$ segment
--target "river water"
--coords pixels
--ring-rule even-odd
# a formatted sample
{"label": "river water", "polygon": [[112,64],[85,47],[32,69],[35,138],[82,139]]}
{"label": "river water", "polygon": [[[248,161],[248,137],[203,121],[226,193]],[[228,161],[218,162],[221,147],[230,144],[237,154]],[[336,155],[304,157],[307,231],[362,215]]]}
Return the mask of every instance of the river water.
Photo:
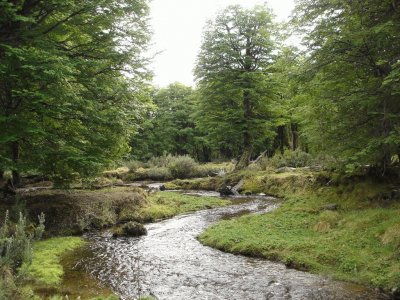
{"label": "river water", "polygon": [[279,204],[275,199],[264,196],[245,199],[239,198],[236,205],[206,210],[179,216],[170,219],[147,225],[148,235],[136,238],[112,238],[110,232],[89,233],[86,237],[90,242],[90,250],[79,260],[78,265],[109,287],[123,299],[135,299],[141,295],[153,295],[160,299],[227,299],[231,300],[266,299],[388,299],[383,295],[364,287],[335,281],[318,276],[288,268],[283,264],[226,253],[204,246],[197,241],[196,237],[205,229],[222,218],[227,218],[245,213],[265,213],[275,208]]}

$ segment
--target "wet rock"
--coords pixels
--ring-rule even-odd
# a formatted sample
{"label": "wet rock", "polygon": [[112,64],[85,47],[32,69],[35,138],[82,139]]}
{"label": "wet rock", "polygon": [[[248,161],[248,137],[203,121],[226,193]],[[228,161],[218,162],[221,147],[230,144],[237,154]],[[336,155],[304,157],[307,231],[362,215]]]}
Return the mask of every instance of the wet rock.
{"label": "wet rock", "polygon": [[340,207],[339,205],[334,203],[332,203],[324,205],[321,209],[323,210],[327,210],[334,211],[338,210]]}
{"label": "wet rock", "polygon": [[117,228],[113,231],[113,237],[125,236],[132,237],[146,235],[147,231],[145,227],[141,224],[136,222],[129,222]]}
{"label": "wet rock", "polygon": [[160,185],[159,188],[160,191],[165,191],[166,189],[165,185]]}
{"label": "wet rock", "polygon": [[216,191],[219,192],[221,196],[225,196],[234,195],[233,189],[232,186],[227,185],[223,185]]}

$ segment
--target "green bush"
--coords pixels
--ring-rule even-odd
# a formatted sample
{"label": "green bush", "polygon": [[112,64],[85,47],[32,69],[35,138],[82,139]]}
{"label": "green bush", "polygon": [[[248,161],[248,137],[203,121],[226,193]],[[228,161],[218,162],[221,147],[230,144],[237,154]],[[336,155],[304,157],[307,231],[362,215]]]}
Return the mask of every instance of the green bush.
{"label": "green bush", "polygon": [[170,154],[166,155],[165,155],[157,157],[152,157],[147,163],[149,168],[154,167],[167,167],[170,163],[176,159],[176,156],[174,156]]}
{"label": "green bush", "polygon": [[126,167],[132,172],[137,170],[137,169],[146,167],[147,164],[143,162],[135,160],[133,160],[123,161],[122,165]]}
{"label": "green bush", "polygon": [[129,174],[126,178],[127,181],[144,180],[148,179],[153,180],[168,180],[173,178],[169,169],[165,167],[152,167],[147,169],[143,168],[139,168],[135,171],[134,172]]}
{"label": "green bush", "polygon": [[6,212],[5,220],[3,225],[0,229],[0,268],[9,268],[13,274],[16,274],[24,264],[30,264],[32,257],[32,249],[31,244],[33,240],[40,239],[44,231],[44,216],[43,214],[39,216],[39,226],[28,232],[26,224],[26,218],[20,213],[19,220],[15,227],[11,226],[8,216],[8,212]]}
{"label": "green bush", "polygon": [[181,179],[185,178],[189,178],[196,174],[197,174],[199,165],[198,164],[194,159],[189,156],[185,155],[186,156],[177,156],[172,158],[169,162],[167,166],[170,171],[173,178],[177,178]]}
{"label": "green bush", "polygon": [[25,278],[28,268],[32,261],[32,241],[35,240],[40,239],[44,230],[44,216],[42,213],[39,217],[39,225],[36,227],[32,227],[28,228],[26,225],[26,219],[21,213],[17,224],[11,224],[7,211],[3,225],[0,228],[0,299],[35,299],[32,290],[20,286],[21,281]]}
{"label": "green bush", "polygon": [[267,165],[278,168],[283,167],[293,167],[295,168],[300,167],[304,167],[309,166],[313,164],[313,160],[311,155],[299,149],[294,150],[296,151],[286,150],[285,150],[283,154],[279,153],[274,155],[272,158],[267,161]]}

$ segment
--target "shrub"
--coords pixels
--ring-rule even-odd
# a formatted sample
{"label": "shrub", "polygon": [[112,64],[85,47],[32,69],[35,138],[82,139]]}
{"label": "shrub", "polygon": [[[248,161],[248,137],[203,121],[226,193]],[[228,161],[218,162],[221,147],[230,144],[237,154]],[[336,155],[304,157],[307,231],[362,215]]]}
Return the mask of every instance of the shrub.
{"label": "shrub", "polygon": [[129,169],[130,172],[136,171],[137,169],[142,168],[146,166],[146,163],[140,161],[135,160],[131,160],[127,161],[124,161],[122,165]]}
{"label": "shrub", "polygon": [[33,292],[28,288],[20,288],[18,282],[25,277],[29,265],[32,263],[32,241],[41,238],[44,230],[44,216],[42,213],[39,217],[39,224],[37,227],[27,228],[26,223],[26,219],[20,212],[19,222],[12,227],[8,217],[9,215],[7,210],[3,225],[0,228],[0,299],[33,299]]}
{"label": "shrub", "polygon": [[113,230],[113,237],[125,236],[132,237],[144,235],[148,234],[146,229],[142,224],[135,222],[129,222]]}
{"label": "shrub", "polygon": [[312,156],[310,154],[303,151],[299,149],[294,150],[296,151],[286,150],[284,151],[283,155],[279,153],[274,155],[274,156],[265,163],[265,160],[263,163],[270,166],[278,168],[283,167],[303,167],[310,166],[313,162]]}
{"label": "shrub", "polygon": [[189,156],[185,155],[186,156],[177,156],[170,160],[167,166],[170,171],[173,178],[189,178],[196,174],[198,169],[198,164],[194,159]]}
{"label": "shrub", "polygon": [[152,157],[148,162],[148,167],[167,167],[170,163],[176,159],[176,156],[174,156],[170,154],[166,155],[165,155],[157,157]]}
{"label": "shrub", "polygon": [[31,244],[32,240],[41,239],[44,229],[44,216],[42,213],[39,217],[39,226],[33,229],[33,232],[29,233],[26,224],[26,219],[21,212],[18,222],[13,229],[9,223],[8,212],[6,212],[5,220],[3,225],[0,229],[0,267],[4,267],[9,268],[14,274],[17,273],[23,264],[30,264],[32,257],[32,251]]}

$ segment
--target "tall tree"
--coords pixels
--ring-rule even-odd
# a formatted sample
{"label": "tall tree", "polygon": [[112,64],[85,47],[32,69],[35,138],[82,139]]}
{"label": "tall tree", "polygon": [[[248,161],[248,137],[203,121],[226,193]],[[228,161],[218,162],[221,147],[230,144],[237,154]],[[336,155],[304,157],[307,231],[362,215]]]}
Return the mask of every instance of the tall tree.
{"label": "tall tree", "polygon": [[195,70],[195,74],[199,84],[199,89],[201,94],[199,107],[201,112],[200,123],[209,130],[211,139],[220,139],[223,144],[227,138],[233,140],[227,145],[238,144],[242,153],[236,168],[240,169],[246,167],[249,163],[257,137],[272,135],[271,126],[271,105],[275,98],[275,87],[270,75],[274,56],[274,40],[272,36],[274,28],[270,11],[263,6],[257,6],[252,9],[245,9],[239,6],[230,6],[219,13],[215,20],[208,22],[204,35],[203,41]]}
{"label": "tall tree", "polygon": [[307,87],[304,97],[308,99],[307,104],[309,114],[304,117],[309,133],[309,138],[314,148],[329,152],[343,159],[350,168],[359,165],[374,165],[380,174],[385,174],[393,156],[400,152],[400,90],[399,86],[400,66],[400,0],[370,0],[364,1],[324,0],[302,1],[298,3],[296,21],[302,30],[307,32],[305,41],[308,46],[308,61],[305,66],[305,79]]}
{"label": "tall tree", "polygon": [[127,140],[133,129],[140,112],[140,107],[145,100],[144,83],[150,75],[146,70],[146,60],[143,56],[149,37],[147,21],[148,9],[147,0],[69,0],[65,1],[51,0],[0,0],[0,129],[0,169],[13,171],[14,183],[18,184],[20,171],[32,170],[44,174],[61,183],[79,176],[84,177],[95,173],[128,150]]}
{"label": "tall tree", "polygon": [[200,133],[195,126],[192,115],[195,109],[194,102],[194,93],[192,88],[179,83],[173,83],[168,86],[155,91],[152,97],[155,107],[148,112],[148,116],[141,126],[138,132],[131,140],[132,152],[133,157],[143,160],[162,155],[166,153],[177,155],[183,155],[188,154],[197,159],[203,161],[208,159],[207,147],[205,146]]}

